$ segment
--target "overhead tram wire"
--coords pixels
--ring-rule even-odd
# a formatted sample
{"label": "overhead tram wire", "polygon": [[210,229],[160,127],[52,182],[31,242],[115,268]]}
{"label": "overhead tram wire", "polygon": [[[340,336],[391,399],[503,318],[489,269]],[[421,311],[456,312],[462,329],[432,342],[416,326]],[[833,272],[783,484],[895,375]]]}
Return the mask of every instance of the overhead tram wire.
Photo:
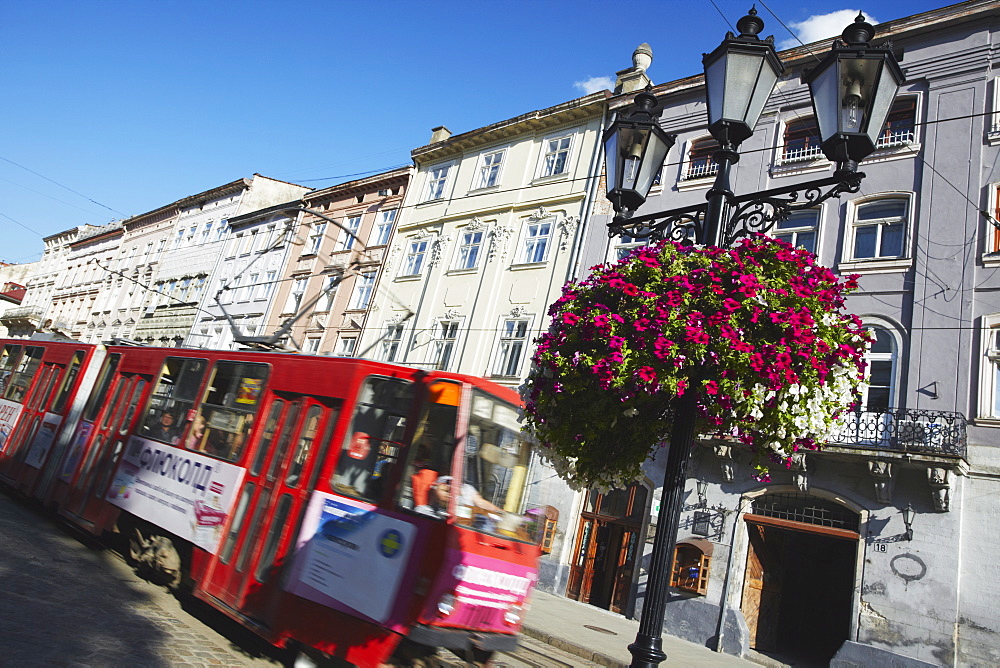
{"label": "overhead tram wire", "polygon": [[85,199],[90,202],[119,215],[121,217],[126,217],[126,214],[95,200],[84,194],[42,174],[2,156],[0,156],[0,159],[6,162],[24,170],[56,185]]}

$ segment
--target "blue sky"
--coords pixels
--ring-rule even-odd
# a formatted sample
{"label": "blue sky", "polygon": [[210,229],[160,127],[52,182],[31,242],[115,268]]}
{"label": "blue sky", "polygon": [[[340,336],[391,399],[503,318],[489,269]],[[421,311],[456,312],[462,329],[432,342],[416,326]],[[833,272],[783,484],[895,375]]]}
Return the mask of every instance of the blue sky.
{"label": "blue sky", "polygon": [[[326,187],[360,174],[408,164],[410,150],[429,141],[431,127],[444,124],[456,134],[578,97],[592,84],[630,65],[633,48],[648,41],[655,55],[648,73],[657,83],[699,73],[701,54],[712,50],[753,1],[714,0],[725,18],[708,2],[605,3],[598,0],[438,2],[384,0],[377,2],[81,1],[7,2],[0,18],[0,201],[0,261],[29,262],[41,257],[43,237],[86,223],[101,224],[149,211],[181,198],[256,173],[313,187]],[[860,4],[771,0],[757,9],[779,44],[791,36],[780,24],[810,29],[809,17],[851,8],[884,21],[942,6],[939,2],[874,0]],[[613,15],[614,10],[636,12],[631,19]],[[837,17],[835,33],[846,23]]]}

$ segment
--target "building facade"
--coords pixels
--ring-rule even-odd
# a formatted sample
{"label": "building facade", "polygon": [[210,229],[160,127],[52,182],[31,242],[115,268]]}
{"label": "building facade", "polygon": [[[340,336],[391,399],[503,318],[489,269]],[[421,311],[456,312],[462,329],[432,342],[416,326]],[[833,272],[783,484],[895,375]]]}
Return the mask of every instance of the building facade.
{"label": "building facade", "polygon": [[[822,451],[798,454],[790,467],[776,466],[769,483],[754,481],[748,455],[729,442],[702,440],[692,456],[667,608],[666,632],[743,657],[756,652],[793,660],[832,661],[832,665],[996,665],[1000,659],[1000,614],[992,604],[1000,590],[991,574],[1000,539],[990,528],[1000,512],[1000,402],[995,401],[1000,375],[1000,288],[997,208],[998,112],[996,3],[972,1],[880,25],[876,42],[888,38],[903,53],[906,78],[875,152],[859,166],[867,175],[859,193],[831,200],[783,220],[770,234],[811,250],[839,274],[860,274],[860,289],[849,297],[847,309],[859,315],[876,337],[868,355],[869,379],[859,411],[847,417]],[[559,578],[541,585],[580,600],[635,616],[641,611],[663,475],[661,458],[646,465],[646,479],[628,490],[579,496],[559,561]],[[830,40],[780,54],[787,68],[733,171],[734,189],[739,195],[831,175],[833,167],[820,152],[808,91],[799,74],[830,47]],[[714,141],[708,136],[703,78],[696,76],[656,86],[664,130],[677,135],[657,187],[639,214],[702,203],[715,175]],[[610,207],[597,205],[584,249],[582,267],[614,259],[644,241],[602,238],[598,231],[611,217]],[[632,97],[626,93],[610,101],[613,112],[627,107]]]}

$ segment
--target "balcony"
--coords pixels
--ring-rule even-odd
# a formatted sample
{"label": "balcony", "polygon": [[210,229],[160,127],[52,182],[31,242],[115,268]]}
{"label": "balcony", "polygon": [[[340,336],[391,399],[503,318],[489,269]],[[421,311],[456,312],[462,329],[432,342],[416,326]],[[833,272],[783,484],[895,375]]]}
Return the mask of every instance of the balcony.
{"label": "balcony", "polygon": [[7,309],[0,317],[0,322],[6,323],[14,323],[20,321],[26,321],[36,324],[40,323],[44,314],[43,308],[38,306],[24,306]]}
{"label": "balcony", "polygon": [[967,443],[967,420],[962,413],[891,407],[880,411],[856,411],[845,416],[840,425],[828,438],[827,445],[841,448],[950,457],[965,459]]}

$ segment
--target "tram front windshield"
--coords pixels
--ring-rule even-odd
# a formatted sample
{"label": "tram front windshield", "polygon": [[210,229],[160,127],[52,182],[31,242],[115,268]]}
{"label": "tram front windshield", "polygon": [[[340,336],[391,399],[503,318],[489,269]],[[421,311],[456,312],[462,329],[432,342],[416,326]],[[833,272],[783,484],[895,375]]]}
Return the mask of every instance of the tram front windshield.
{"label": "tram front windshield", "polygon": [[465,430],[457,429],[460,385],[447,381],[438,381],[429,387],[429,398],[414,436],[414,455],[408,468],[410,490],[403,503],[419,513],[442,519],[453,516],[455,524],[480,532],[535,543],[536,528],[531,513],[525,514],[524,494],[531,448],[521,435],[515,406],[478,389],[473,389],[468,424]]}

